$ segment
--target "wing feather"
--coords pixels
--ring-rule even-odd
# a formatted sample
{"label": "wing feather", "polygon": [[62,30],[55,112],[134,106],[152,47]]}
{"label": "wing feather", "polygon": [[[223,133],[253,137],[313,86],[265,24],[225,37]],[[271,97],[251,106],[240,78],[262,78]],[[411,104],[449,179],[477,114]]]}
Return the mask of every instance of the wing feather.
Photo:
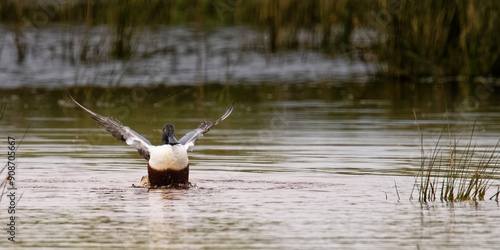
{"label": "wing feather", "polygon": [[199,139],[213,127],[225,119],[230,115],[233,110],[234,106],[234,101],[227,109],[226,111],[220,118],[213,122],[209,122],[207,121],[201,124],[199,127],[183,136],[179,141],[179,143],[187,147],[189,151],[193,151],[192,150],[196,141]]}
{"label": "wing feather", "polygon": [[116,119],[109,117],[105,117],[98,114],[86,108],[80,104],[70,95],[69,95],[75,104],[90,114],[93,119],[97,121],[99,125],[103,126],[110,134],[118,140],[126,142],[126,144],[138,150],[139,154],[149,161],[150,155],[150,149],[152,145],[148,140],[133,130],[126,126]]}

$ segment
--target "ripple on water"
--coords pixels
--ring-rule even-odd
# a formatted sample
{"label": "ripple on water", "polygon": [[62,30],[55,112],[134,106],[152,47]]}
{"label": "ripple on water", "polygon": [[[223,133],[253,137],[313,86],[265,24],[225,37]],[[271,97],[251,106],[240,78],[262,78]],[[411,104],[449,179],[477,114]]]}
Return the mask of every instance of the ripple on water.
{"label": "ripple on water", "polygon": [[[413,249],[418,248],[493,249],[499,244],[500,230],[496,221],[500,220],[499,205],[492,201],[447,204],[439,202],[424,204],[409,200],[420,155],[420,139],[414,126],[413,113],[402,104],[385,99],[384,95],[372,97],[383,101],[336,100],[337,93],[350,93],[349,87],[332,87],[331,97],[323,99],[285,91],[286,101],[245,101],[249,93],[261,93],[263,86],[253,86],[240,97],[242,104],[231,116],[198,142],[194,152],[190,152],[190,180],[195,186],[187,190],[134,188],[147,173],[146,162],[133,150],[110,137],[89,118],[64,107],[46,105],[51,108],[18,112],[33,112],[30,131],[18,150],[19,163],[16,172],[18,191],[23,194],[16,213],[19,219],[19,241],[16,246],[23,248],[43,247],[112,248],[234,248],[285,249],[308,248]],[[166,121],[160,114],[169,114],[183,133],[197,127],[202,119],[219,115],[218,104],[179,101],[175,107],[164,105],[157,107],[138,102],[137,111],[122,122],[142,133],[154,143],[159,141],[160,128]],[[478,111],[475,117],[484,117],[484,133],[477,129],[477,144],[480,149],[494,146],[498,132],[499,116]],[[436,119],[437,115],[420,118],[419,123],[428,137],[439,134],[444,123]],[[25,129],[19,126],[5,126],[3,133],[21,137]],[[11,119],[13,124],[25,124],[23,117],[6,114],[4,119]],[[6,223],[6,210],[0,209],[0,223]],[[35,107],[31,98],[27,98],[22,106]],[[205,86],[207,99],[219,93],[208,93],[211,86]],[[151,98],[161,100],[160,93],[151,93]],[[0,247],[11,247],[7,241],[0,241]],[[319,92],[312,85],[303,91]],[[53,116],[77,118],[51,120]],[[496,190],[494,185],[485,197],[491,196]],[[8,208],[4,195],[0,207]],[[54,101],[49,93],[44,102]],[[99,106],[104,113],[114,111]],[[66,94],[55,92],[56,99]],[[376,96],[377,90],[366,90]]]}

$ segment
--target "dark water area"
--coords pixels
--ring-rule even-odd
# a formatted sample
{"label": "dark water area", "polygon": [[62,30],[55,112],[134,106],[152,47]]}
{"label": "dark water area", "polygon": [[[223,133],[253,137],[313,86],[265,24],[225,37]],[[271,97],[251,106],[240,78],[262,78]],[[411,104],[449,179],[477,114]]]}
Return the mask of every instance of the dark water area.
{"label": "dark water area", "polygon": [[[5,248],[118,248],[313,249],[330,248],[368,249],[495,249],[500,242],[499,205],[492,197],[498,189],[498,173],[490,175],[491,184],[483,201],[420,203],[414,185],[420,168],[421,148],[434,148],[441,136],[444,155],[448,146],[459,141],[472,142],[479,158],[482,152],[494,149],[500,138],[500,91],[495,80],[479,78],[474,81],[399,81],[373,77],[371,64],[339,57],[330,57],[311,51],[270,53],[245,49],[264,37],[247,28],[221,28],[202,39],[196,39],[197,31],[182,27],[149,34],[151,44],[141,44],[143,56],[127,61],[118,61],[96,53],[93,61],[81,62],[75,59],[81,30],[56,28],[32,37],[37,45],[22,64],[16,64],[9,37],[4,38],[0,58],[0,134],[6,149],[13,137],[16,142],[16,166],[15,243],[8,240],[11,220],[9,193],[4,193],[0,205],[0,223],[4,229],[0,235],[0,247]],[[177,138],[197,127],[201,122],[218,118],[234,100],[234,112],[197,142],[193,152],[189,152],[191,189],[184,190],[135,188],[147,171],[147,163],[135,150],[113,138],[86,113],[74,105],[68,93],[85,106],[100,114],[116,118],[157,145],[161,143],[161,128],[167,123],[175,124]],[[165,46],[171,48],[164,53],[147,54]],[[8,164],[9,159],[6,153],[1,164]],[[100,48],[97,38],[93,48]]]}
{"label": "dark water area", "polygon": [[31,87],[35,86],[54,88],[65,86],[97,85],[105,87],[159,84],[178,85],[190,85],[204,83],[240,83],[281,82],[285,83],[324,82],[335,80],[344,80],[360,82],[365,81],[376,71],[376,66],[371,63],[358,60],[347,61],[344,54],[330,55],[309,49],[283,51],[278,53],[271,53],[264,48],[268,38],[266,34],[252,28],[241,26],[206,29],[188,26],[173,27],[169,26],[141,30],[135,39],[133,57],[128,60],[117,60],[110,56],[111,50],[110,44],[113,38],[108,27],[104,26],[95,27],[88,30],[83,26],[55,25],[41,30],[28,30],[24,38],[27,48],[26,57],[22,63],[17,63],[16,38],[7,26],[0,26],[0,34],[7,34],[0,39],[0,76],[2,88]]}

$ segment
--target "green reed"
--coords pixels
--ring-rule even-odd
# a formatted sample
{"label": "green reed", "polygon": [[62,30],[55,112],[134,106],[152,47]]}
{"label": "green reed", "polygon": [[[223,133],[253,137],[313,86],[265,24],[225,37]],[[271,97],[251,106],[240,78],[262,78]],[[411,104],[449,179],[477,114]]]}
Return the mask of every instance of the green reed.
{"label": "green reed", "polygon": [[382,50],[378,50],[380,59],[388,65],[388,74],[394,75],[417,76],[421,75],[446,76],[472,76],[493,74],[498,76],[497,72],[500,68],[500,51],[499,47],[500,35],[497,28],[500,21],[500,2],[491,0],[481,1],[461,1],[447,0],[441,1],[423,0],[421,1],[401,1],[405,5],[399,15],[393,15],[391,21],[386,27],[387,40]]}
{"label": "green reed", "polygon": [[[370,22],[370,11],[380,9],[379,1],[343,0],[336,1],[322,0],[307,1],[297,0],[281,0],[271,1],[263,0],[245,1],[223,0],[195,0],[191,1],[173,0],[153,0],[146,3],[138,0],[130,0],[90,1],[78,1],[52,2],[44,3],[39,1],[18,3],[14,1],[0,2],[0,22],[5,23],[16,24],[21,37],[24,27],[33,26],[43,29],[48,23],[41,23],[34,18],[42,16],[52,23],[84,24],[88,26],[105,25],[110,27],[111,47],[111,56],[120,59],[128,59],[135,53],[134,40],[141,39],[140,32],[142,28],[153,28],[159,25],[192,25],[202,29],[228,25],[248,25],[260,30],[268,36],[267,49],[271,51],[286,49],[310,48],[331,51],[335,48],[345,47],[350,44],[356,25]],[[23,13],[16,16],[12,13]]]}
{"label": "green reed", "polygon": [[443,134],[445,133],[446,127],[440,135],[435,145],[429,150],[425,150],[423,138],[421,134],[421,159],[420,168],[416,177],[414,187],[418,192],[420,202],[433,202],[437,200],[448,202],[484,200],[486,192],[491,185],[492,180],[498,171],[498,167],[500,163],[500,155],[496,152],[499,145],[500,141],[491,149],[479,150],[473,141],[474,129],[470,132],[470,135],[466,143],[462,143],[463,136],[465,135],[465,131],[460,135],[458,139],[451,139],[451,134],[448,145],[445,146],[441,144]]}
{"label": "green reed", "polygon": [[195,0],[191,1],[173,0],[153,0],[145,2],[137,0],[126,0],[94,1],[0,1],[0,23],[12,24],[18,52],[18,60],[22,62],[28,49],[22,38],[26,26],[47,27],[40,19],[52,23],[84,24],[88,26],[103,25],[110,26],[110,53],[115,59],[129,59],[135,53],[134,41],[141,39],[140,28],[162,25],[193,25],[200,28],[206,28],[228,25],[249,25],[267,34],[265,48],[272,52],[287,49],[315,49],[331,55],[342,55],[378,64],[381,75],[413,77],[428,76],[444,77],[453,76],[500,76],[500,33],[497,28],[500,21],[500,1],[495,0],[473,1],[444,0],[440,1],[379,0],[373,1],[351,0],[313,0],[309,1],[295,0],[257,0],[249,1],[227,0]]}

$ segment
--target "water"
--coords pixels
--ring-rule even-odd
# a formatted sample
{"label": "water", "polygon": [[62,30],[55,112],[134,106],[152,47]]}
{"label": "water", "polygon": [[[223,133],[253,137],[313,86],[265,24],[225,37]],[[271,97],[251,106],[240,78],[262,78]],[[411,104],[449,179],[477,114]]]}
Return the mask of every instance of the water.
{"label": "water", "polygon": [[[110,29],[103,27],[96,27],[88,31],[90,35],[86,36],[84,27],[59,25],[47,27],[42,30],[26,29],[24,38],[29,47],[26,60],[21,64],[16,63],[17,57],[14,37],[10,31],[10,27],[0,26],[0,34],[5,34],[0,40],[0,76],[2,88],[25,86],[35,86],[56,87],[80,85],[121,86],[133,86],[139,84],[146,86],[157,83],[180,84],[193,84],[211,82],[236,83],[257,83],[269,81],[278,82],[322,82],[336,80],[366,81],[376,68],[372,63],[356,60],[346,62],[345,57],[339,55],[334,57],[306,49],[298,51],[285,51],[278,53],[267,53],[264,47],[268,39],[263,33],[247,27],[225,27],[209,30],[192,27],[165,27],[137,32],[134,42],[135,57],[127,61],[117,61],[109,56],[112,37]],[[80,61],[85,40],[88,52],[85,61]]]}
{"label": "water", "polygon": [[[329,90],[317,95],[324,86],[308,86],[307,91],[291,91],[288,85],[238,86],[207,85],[203,88],[205,99],[199,100],[198,87],[163,87],[147,92],[147,98],[140,102],[128,102],[128,106],[137,105],[127,113],[116,112],[124,106],[115,100],[134,90],[126,88],[105,92],[90,88],[93,94],[87,99],[77,92],[75,98],[99,113],[116,117],[157,144],[160,140],[160,128],[167,122],[175,123],[179,136],[193,129],[204,119],[214,119],[223,113],[230,100],[237,101],[232,115],[199,140],[191,156],[191,182],[196,186],[188,190],[149,190],[133,187],[146,172],[146,162],[132,149],[111,137],[84,112],[72,106],[64,90],[41,91],[9,90],[2,98],[10,101],[1,123],[4,136],[10,135],[20,140],[29,124],[26,135],[18,150],[18,165],[16,172],[19,193],[23,194],[16,211],[17,220],[16,245],[9,243],[5,234],[1,246],[32,247],[86,247],[216,248],[406,248],[410,249],[461,248],[494,248],[498,243],[498,203],[489,200],[478,202],[420,204],[417,199],[409,201],[420,156],[420,143],[412,111],[400,100],[388,100],[376,91],[378,84],[359,85],[356,91],[349,90],[354,84],[329,85]],[[475,137],[479,146],[493,147],[497,140],[499,117],[486,106],[480,106],[477,110],[451,121],[458,128],[465,128],[473,122],[463,117],[477,117]],[[417,106],[420,118],[419,123],[432,145],[445,123],[442,112],[429,112]],[[173,96],[186,90],[191,93],[176,101],[154,106],[164,95]],[[6,195],[1,202],[1,223],[8,224]],[[350,99],[351,94],[361,91],[374,94],[371,98]],[[254,98],[245,93],[257,93],[264,98]],[[486,196],[496,192],[497,181]],[[344,93],[343,97],[335,98],[333,93]]]}
{"label": "water", "polygon": [[[500,136],[500,99],[495,88],[486,95],[478,95],[481,85],[466,86],[459,84],[395,83],[385,80],[364,82],[335,80],[300,83],[274,81],[269,83],[174,84],[155,85],[156,81],[111,88],[76,86],[64,88],[43,84],[43,88],[29,87],[25,74],[14,85],[1,90],[1,102],[6,104],[0,124],[4,147],[8,136],[14,137],[18,143],[16,176],[17,196],[22,195],[16,206],[16,243],[7,241],[8,197],[4,195],[0,204],[0,224],[4,225],[0,239],[1,248],[67,247],[88,248],[120,248],[307,249],[333,248],[350,249],[495,249],[500,242],[499,204],[487,199],[497,191],[499,176],[494,176],[493,185],[487,192],[485,201],[446,203],[440,201],[424,204],[418,202],[418,194],[413,192],[414,199],[410,200],[420,155],[420,137],[414,117],[415,110],[426,147],[433,147],[446,124],[450,124],[454,138],[475,126],[474,141],[478,149],[493,148]],[[190,156],[190,181],[196,186],[187,190],[150,190],[132,187],[147,173],[146,163],[137,152],[112,137],[84,112],[74,106],[67,95],[68,90],[81,103],[100,114],[116,117],[155,144],[161,143],[161,129],[165,123],[174,123],[179,138],[203,121],[217,119],[234,99],[236,105],[232,115],[199,140]]]}

